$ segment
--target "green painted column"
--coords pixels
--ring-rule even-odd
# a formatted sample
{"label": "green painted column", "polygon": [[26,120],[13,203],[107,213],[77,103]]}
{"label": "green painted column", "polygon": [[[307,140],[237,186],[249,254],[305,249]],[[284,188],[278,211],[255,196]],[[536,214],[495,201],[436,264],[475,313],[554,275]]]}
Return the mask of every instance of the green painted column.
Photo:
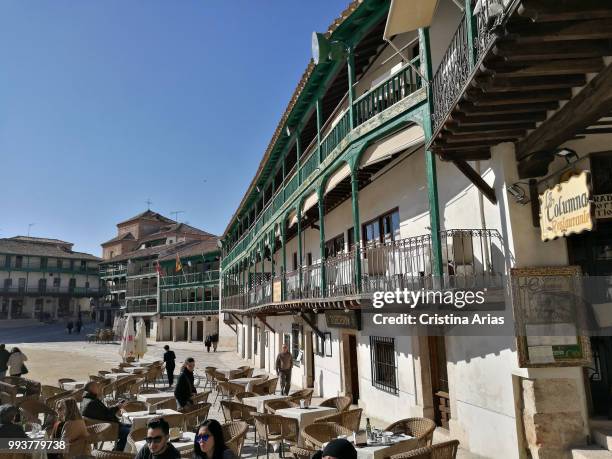
{"label": "green painted column", "polygon": [[357,166],[351,171],[351,195],[353,219],[354,239],[355,261],[355,280],[357,292],[361,292],[362,275],[361,262],[361,233],[358,195],[359,189],[358,187]]}
{"label": "green painted column", "polygon": [[319,187],[318,192],[319,227],[320,226],[319,232],[320,234],[320,245],[321,261],[320,276],[321,293],[324,298],[327,290],[326,285],[325,262],[326,258],[325,249],[325,243],[324,208],[324,200],[323,189]]}
{"label": "green painted column", "polygon": [[[440,219],[437,180],[436,163],[435,153],[429,150],[425,152],[426,174],[430,215],[431,241],[433,260],[433,264],[432,268],[434,276],[442,276],[442,256],[440,236]],[[432,82],[432,68],[430,50],[429,28],[419,28],[420,53],[423,75],[427,81]],[[424,135],[426,144],[432,138],[432,126],[431,115],[433,108],[433,97],[431,84],[427,85],[428,103],[423,122]]]}
{"label": "green painted column", "polygon": [[355,127],[354,108],[353,104],[355,97],[354,85],[355,81],[355,72],[354,53],[352,48],[349,48],[348,53],[347,60],[348,86],[348,95],[349,113],[349,117],[351,129]]}
{"label": "green painted column", "polygon": [[469,46],[468,49],[468,56],[471,70],[475,65],[476,60],[475,47],[474,49],[475,39],[475,30],[476,32],[475,19],[473,13],[472,0],[465,0],[465,14],[467,30],[467,38]]}
{"label": "green painted column", "polygon": [[272,278],[274,277],[275,267],[275,262],[274,258],[276,239],[276,235],[273,227],[271,234],[271,245],[270,243],[271,249],[271,274]]}
{"label": "green painted column", "polygon": [[322,157],[321,142],[322,138],[321,134],[322,124],[322,116],[323,116],[322,112],[321,101],[318,97],[315,104],[316,112],[317,136],[317,143],[318,161],[319,165],[322,161]]}
{"label": "green painted column", "polygon": [[298,256],[297,254],[298,264],[297,268],[298,270],[299,288],[301,293],[302,283],[302,247],[301,224],[301,209],[302,203],[301,205],[301,201],[298,205],[296,212],[297,212],[297,227],[298,249]]}
{"label": "green painted column", "polygon": [[284,216],[281,225],[281,234],[282,256],[282,265],[281,269],[282,281],[282,288],[281,295],[283,302],[286,298],[286,278],[285,273],[287,272],[286,257],[286,222]]}
{"label": "green painted column", "polygon": [[300,164],[301,150],[300,133],[298,132],[300,131],[296,132],[296,169],[298,176],[298,187],[302,182],[302,173]]}

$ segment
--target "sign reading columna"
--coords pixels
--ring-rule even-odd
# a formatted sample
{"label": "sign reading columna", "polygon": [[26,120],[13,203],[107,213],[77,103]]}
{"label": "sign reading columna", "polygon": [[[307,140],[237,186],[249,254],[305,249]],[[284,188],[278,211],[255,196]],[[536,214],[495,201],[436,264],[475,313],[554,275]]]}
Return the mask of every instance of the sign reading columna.
{"label": "sign reading columna", "polygon": [[593,230],[592,208],[589,171],[584,171],[579,174],[575,175],[551,188],[546,190],[539,196],[540,208],[540,217],[541,239],[545,241],[554,239],[561,236],[565,236]]}

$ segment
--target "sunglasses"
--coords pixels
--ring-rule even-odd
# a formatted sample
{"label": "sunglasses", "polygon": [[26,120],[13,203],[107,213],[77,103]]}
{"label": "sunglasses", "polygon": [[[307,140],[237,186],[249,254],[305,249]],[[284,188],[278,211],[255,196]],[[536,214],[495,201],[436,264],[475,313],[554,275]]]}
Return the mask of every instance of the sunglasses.
{"label": "sunglasses", "polygon": [[195,443],[199,443],[204,441],[204,442],[208,440],[210,437],[210,435],[208,434],[202,434],[204,435],[199,435],[195,437]]}
{"label": "sunglasses", "polygon": [[162,436],[158,436],[154,437],[146,437],[145,439],[147,444],[149,444],[153,443],[157,444],[161,442],[163,438]]}

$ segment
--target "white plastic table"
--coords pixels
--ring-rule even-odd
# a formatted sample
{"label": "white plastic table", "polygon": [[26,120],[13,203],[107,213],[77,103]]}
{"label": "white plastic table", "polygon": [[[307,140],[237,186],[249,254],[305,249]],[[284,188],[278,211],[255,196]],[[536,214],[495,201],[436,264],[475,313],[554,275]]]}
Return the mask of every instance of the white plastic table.
{"label": "white plastic table", "polygon": [[168,392],[163,392],[147,394],[140,394],[137,396],[137,400],[150,404],[153,404],[166,399],[170,398],[174,398],[174,391],[166,391]]}
{"label": "white plastic table", "polygon": [[245,391],[250,391],[251,389],[253,384],[262,381],[260,377],[246,377],[242,378],[238,378],[229,380],[229,382],[239,384],[245,386]]}
{"label": "white plastic table", "polygon": [[127,373],[123,372],[121,373],[109,373],[105,375],[104,374],[104,378],[107,378],[112,380],[116,380],[124,377],[131,376],[133,375],[131,373]]}
{"label": "white plastic table", "polygon": [[73,382],[66,382],[62,383],[62,389],[66,390],[67,391],[79,389],[85,386],[89,381],[75,381]]}
{"label": "white plastic table", "polygon": [[[329,407],[313,406],[309,406],[311,407],[303,409],[298,407],[280,409],[275,411],[275,414],[285,417],[296,419],[298,420],[299,431],[301,432],[303,428],[313,423],[317,419],[324,416],[333,414],[337,412],[337,409]],[[302,445],[301,435],[299,439],[299,444]]]}
{"label": "white plastic table", "polygon": [[155,414],[149,414],[148,411],[141,411],[124,413],[122,416],[122,422],[132,424],[132,430],[146,427],[147,424],[150,419],[162,416],[166,416],[176,414],[182,414],[175,410],[169,409],[160,409],[162,410],[157,410]]}
{"label": "white plastic table", "polygon": [[264,405],[266,401],[271,400],[283,400],[289,398],[288,396],[273,394],[266,395],[251,397],[246,397],[241,401],[245,404],[257,408],[257,412],[264,413]]}
{"label": "white plastic table", "polygon": [[381,444],[379,445],[370,445],[363,447],[356,447],[358,459],[382,459],[392,455],[410,451],[418,447],[418,439],[403,434],[400,436],[396,436],[392,438],[392,444],[386,445]]}

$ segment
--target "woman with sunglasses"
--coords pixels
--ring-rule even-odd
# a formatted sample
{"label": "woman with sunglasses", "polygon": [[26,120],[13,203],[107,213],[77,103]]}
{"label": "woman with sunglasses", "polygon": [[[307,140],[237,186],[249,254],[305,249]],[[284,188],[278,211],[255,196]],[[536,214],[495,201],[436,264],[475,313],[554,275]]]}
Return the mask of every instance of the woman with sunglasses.
{"label": "woman with sunglasses", "polygon": [[200,424],[196,438],[195,437],[193,459],[238,459],[232,450],[228,448],[225,442],[221,425],[217,420],[209,419]]}

